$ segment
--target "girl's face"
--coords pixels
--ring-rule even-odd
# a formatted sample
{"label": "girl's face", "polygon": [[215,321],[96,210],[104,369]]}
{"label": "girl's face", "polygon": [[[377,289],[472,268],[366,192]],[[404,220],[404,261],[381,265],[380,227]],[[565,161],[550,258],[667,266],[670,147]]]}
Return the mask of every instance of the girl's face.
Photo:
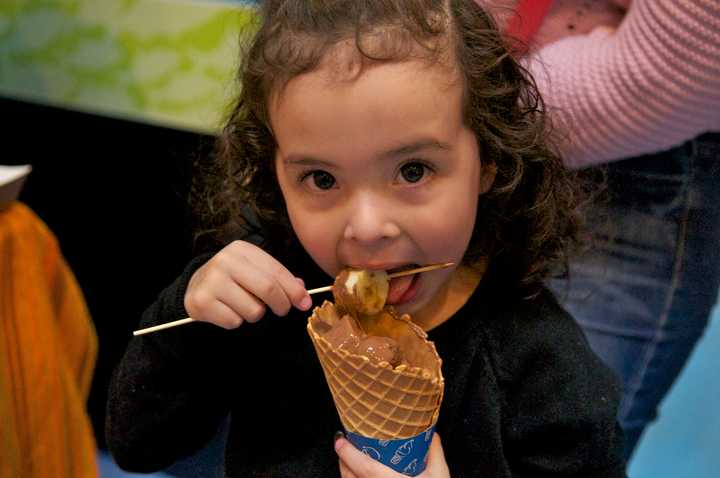
{"label": "girl's face", "polygon": [[[475,223],[478,195],[488,190],[494,178],[494,169],[481,167],[476,137],[462,122],[462,84],[451,69],[417,60],[367,65],[359,75],[356,63],[339,60],[339,55],[314,71],[294,78],[270,102],[271,123],[277,141],[276,172],[293,228],[305,249],[325,272],[334,277],[345,265],[366,269],[392,269],[411,264],[421,265],[451,261],[459,264],[468,246]],[[395,307],[400,313],[415,313],[446,289],[455,268],[449,268],[421,274],[411,282],[394,281]]]}

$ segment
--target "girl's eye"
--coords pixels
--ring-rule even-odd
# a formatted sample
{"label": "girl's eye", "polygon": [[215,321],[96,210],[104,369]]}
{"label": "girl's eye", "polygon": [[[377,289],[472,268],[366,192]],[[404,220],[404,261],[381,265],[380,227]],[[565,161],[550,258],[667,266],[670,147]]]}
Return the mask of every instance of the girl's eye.
{"label": "girl's eye", "polygon": [[411,183],[416,183],[422,180],[427,174],[425,174],[429,171],[429,167],[419,162],[411,162],[401,166],[400,173],[404,181]]}
{"label": "girl's eye", "polygon": [[325,171],[321,170],[314,170],[316,171],[311,171],[304,174],[301,179],[303,181],[311,177],[313,184],[313,186],[321,190],[327,190],[331,189],[335,186],[336,182],[335,178],[329,173]]}

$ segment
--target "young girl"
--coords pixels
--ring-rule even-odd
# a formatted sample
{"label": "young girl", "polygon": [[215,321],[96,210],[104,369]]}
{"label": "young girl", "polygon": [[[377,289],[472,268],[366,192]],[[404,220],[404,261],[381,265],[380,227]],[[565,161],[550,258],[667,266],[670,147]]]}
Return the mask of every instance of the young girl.
{"label": "young girl", "polygon": [[540,283],[578,236],[575,185],[547,144],[541,103],[531,83],[507,52],[491,19],[471,0],[280,0],[263,2],[262,23],[241,69],[242,93],[219,140],[217,157],[197,200],[216,245],[215,251],[198,257],[143,315],[142,327],[190,316],[204,322],[134,338],[112,381],[106,434],[111,452],[121,467],[139,471],[159,470],[205,445],[229,411],[233,415],[226,448],[226,473],[230,476],[338,476],[338,466],[344,476],[400,476],[361,454],[342,438],[333,445],[333,433],[342,427],[305,327],[312,303],[304,286],[326,286],[344,266],[391,270],[407,265],[453,261],[460,266],[392,280],[388,302],[427,330],[442,358],[446,387],[437,429],[444,441],[435,440],[425,476],[447,476],[442,450],[452,477],[509,476],[623,477],[622,440],[615,422],[618,391],[609,371],[593,356],[577,326]]}

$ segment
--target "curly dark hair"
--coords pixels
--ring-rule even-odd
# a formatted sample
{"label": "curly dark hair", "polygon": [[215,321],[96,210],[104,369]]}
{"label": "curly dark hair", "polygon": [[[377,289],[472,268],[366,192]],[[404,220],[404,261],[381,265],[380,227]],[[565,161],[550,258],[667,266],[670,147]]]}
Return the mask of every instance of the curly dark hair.
{"label": "curly dark hair", "polygon": [[[567,253],[578,241],[582,217],[578,209],[584,195],[574,174],[564,168],[552,144],[543,102],[529,73],[517,62],[490,15],[471,0],[268,0],[261,7],[260,24],[243,56],[238,78],[242,88],[218,140],[215,153],[202,167],[193,188],[193,204],[203,227],[198,237],[210,238],[217,246],[255,233],[264,238],[263,246],[273,255],[299,244],[290,224],[274,170],[276,143],[269,123],[268,98],[293,77],[316,68],[326,52],[339,42],[354,38],[359,54],[373,61],[401,61],[411,54],[410,42],[423,47],[429,62],[437,58],[440,49],[450,50],[464,82],[464,122],[476,135],[483,160],[496,165],[497,175],[491,190],[479,199],[475,229],[463,263],[473,266],[487,256],[504,276],[519,285],[535,285],[559,264],[567,269]],[[365,38],[379,33],[388,38],[381,51],[366,48]]]}

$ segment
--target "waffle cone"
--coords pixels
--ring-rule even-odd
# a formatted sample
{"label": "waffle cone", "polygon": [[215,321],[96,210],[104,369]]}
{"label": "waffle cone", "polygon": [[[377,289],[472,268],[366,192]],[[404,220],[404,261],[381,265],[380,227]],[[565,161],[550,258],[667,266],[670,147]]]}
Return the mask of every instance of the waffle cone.
{"label": "waffle cone", "polygon": [[341,420],[346,430],[367,437],[377,439],[397,439],[414,437],[425,431],[437,421],[444,388],[444,381],[441,371],[441,361],[432,342],[427,341],[425,332],[410,320],[409,316],[398,317],[391,308],[375,316],[360,319],[361,325],[368,334],[391,337],[399,343],[408,362],[423,366],[393,366],[386,362],[374,363],[364,356],[353,354],[343,349],[336,349],[318,332],[320,321],[330,325],[338,316],[333,304],[326,301],[322,306],[315,309],[308,322],[308,331],[315,348]]}

